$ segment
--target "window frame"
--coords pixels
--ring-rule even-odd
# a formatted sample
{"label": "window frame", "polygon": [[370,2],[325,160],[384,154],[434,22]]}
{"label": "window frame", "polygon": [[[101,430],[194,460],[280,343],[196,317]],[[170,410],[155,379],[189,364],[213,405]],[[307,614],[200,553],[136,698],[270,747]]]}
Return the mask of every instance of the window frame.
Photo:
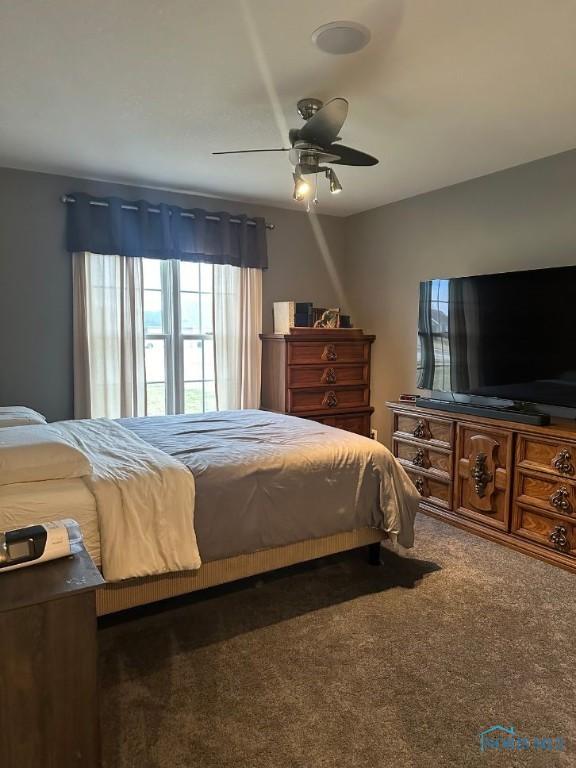
{"label": "window frame", "polygon": [[[182,291],[179,260],[148,259],[152,261],[158,261],[160,268],[160,289],[147,287],[143,279],[143,291],[150,290],[160,291],[161,297],[163,331],[150,333],[145,330],[145,341],[164,341],[165,387],[165,415],[185,414],[186,383],[200,384],[202,391],[202,412],[206,412],[206,384],[212,383],[215,391],[216,386],[215,377],[211,379],[204,378],[206,369],[205,360],[205,341],[211,341],[214,349],[214,275],[212,274],[212,292],[202,291],[202,272],[200,263],[194,262],[198,269],[198,291]],[[186,341],[201,341],[202,365],[202,379],[186,381],[184,377],[184,347]],[[200,333],[190,333],[182,331],[182,312],[181,301],[182,293],[198,294]],[[202,296],[210,292],[212,296],[212,332],[202,332],[203,319],[202,310]],[[146,377],[146,407],[148,411],[148,383],[152,383]]]}

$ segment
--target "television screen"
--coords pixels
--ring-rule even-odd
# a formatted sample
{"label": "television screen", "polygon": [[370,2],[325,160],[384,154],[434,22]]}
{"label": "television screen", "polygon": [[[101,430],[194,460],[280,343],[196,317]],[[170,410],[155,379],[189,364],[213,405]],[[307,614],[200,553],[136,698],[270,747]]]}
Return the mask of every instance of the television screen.
{"label": "television screen", "polygon": [[420,284],[418,339],[418,387],[436,391],[553,405],[576,407],[576,346],[574,335],[576,312],[576,266],[427,281]]}

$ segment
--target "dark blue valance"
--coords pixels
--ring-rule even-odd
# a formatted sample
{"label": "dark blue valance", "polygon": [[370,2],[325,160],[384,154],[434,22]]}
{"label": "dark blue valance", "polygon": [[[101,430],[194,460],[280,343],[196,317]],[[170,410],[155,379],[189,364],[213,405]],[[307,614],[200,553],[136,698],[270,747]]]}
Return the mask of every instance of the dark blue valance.
{"label": "dark blue valance", "polygon": [[67,206],[67,249],[71,252],[89,251],[94,253],[200,262],[266,269],[268,265],[265,221],[261,218],[249,218],[244,215],[232,215],[226,212],[210,212],[200,209],[187,210],[173,205],[153,205],[145,201],[127,201],[115,197],[97,198],[81,193],[72,193],[67,199],[75,201]]}

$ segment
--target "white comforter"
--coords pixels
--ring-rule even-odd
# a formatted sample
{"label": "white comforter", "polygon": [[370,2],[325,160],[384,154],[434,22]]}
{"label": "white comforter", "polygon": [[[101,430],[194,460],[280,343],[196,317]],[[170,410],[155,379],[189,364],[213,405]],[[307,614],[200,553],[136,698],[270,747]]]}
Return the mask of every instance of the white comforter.
{"label": "white comforter", "polygon": [[93,474],[84,479],[96,499],[99,522],[103,576],[110,581],[199,568],[201,563],[194,527],[195,484],[193,474],[182,464],[162,451],[151,446],[117,423],[106,419],[61,422],[57,424],[59,430],[88,456],[93,466]]}

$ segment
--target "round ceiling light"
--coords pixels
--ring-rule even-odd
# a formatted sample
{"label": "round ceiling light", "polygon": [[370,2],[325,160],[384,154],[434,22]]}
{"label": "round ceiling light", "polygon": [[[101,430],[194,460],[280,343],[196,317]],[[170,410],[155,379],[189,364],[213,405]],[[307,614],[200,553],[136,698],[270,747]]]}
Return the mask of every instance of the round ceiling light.
{"label": "round ceiling light", "polygon": [[357,22],[347,21],[336,21],[321,26],[312,33],[312,42],[321,50],[327,53],[337,55],[350,54],[361,50],[367,45],[370,39],[370,31],[365,27]]}

